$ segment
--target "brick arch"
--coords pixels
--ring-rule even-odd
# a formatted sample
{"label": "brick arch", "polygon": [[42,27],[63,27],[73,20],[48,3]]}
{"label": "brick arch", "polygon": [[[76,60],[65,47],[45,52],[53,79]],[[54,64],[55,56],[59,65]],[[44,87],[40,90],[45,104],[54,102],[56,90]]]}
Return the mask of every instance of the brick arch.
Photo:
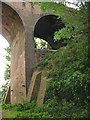
{"label": "brick arch", "polygon": [[[57,46],[58,44],[53,41],[53,32],[64,27],[65,26],[61,19],[59,26],[58,24],[55,24],[59,22],[57,19],[57,16],[53,15],[45,15],[41,17],[41,19],[40,16],[41,15],[34,12],[32,6],[30,2],[25,2],[23,5],[23,2],[18,2],[16,3],[11,0],[13,2],[8,3],[6,2],[2,3],[2,11],[3,9],[2,18],[2,32],[3,36],[7,39],[11,46],[11,88],[10,92],[11,96],[11,103],[22,103],[22,102],[27,100],[27,96],[29,92],[29,87],[31,83],[33,71],[33,69],[35,66],[35,57],[36,51],[34,47],[33,40],[33,27],[35,24],[34,32],[34,36],[37,37],[41,38],[45,40],[51,45],[54,50],[60,47],[61,44],[59,44],[59,47]],[[37,18],[38,20],[37,22]],[[35,89],[36,91],[36,88]]]}
{"label": "brick arch", "polygon": [[5,3],[2,3],[2,35],[7,39],[10,44],[12,44],[13,41],[18,33],[22,33],[23,32],[24,34],[24,27],[23,22],[20,17],[18,13],[10,6]]}
{"label": "brick arch", "polygon": [[57,42],[54,42],[53,38],[54,36],[54,32],[58,30],[63,28],[64,26],[65,28],[65,25],[63,21],[59,18],[60,19],[56,19],[59,17],[55,15],[46,15],[42,17],[36,22],[34,29],[34,37],[37,37],[43,39],[49,43],[53,49],[57,49],[61,47],[62,45],[61,41]]}
{"label": "brick arch", "polygon": [[10,74],[11,78],[11,87],[10,92],[11,96],[10,99],[11,103],[19,103],[25,100],[26,98],[26,87],[22,87],[25,86],[26,86],[25,73],[25,33],[24,26],[22,20],[17,12],[10,6],[6,3],[3,3],[2,1],[2,35],[6,38],[9,43],[11,47],[11,73]]}

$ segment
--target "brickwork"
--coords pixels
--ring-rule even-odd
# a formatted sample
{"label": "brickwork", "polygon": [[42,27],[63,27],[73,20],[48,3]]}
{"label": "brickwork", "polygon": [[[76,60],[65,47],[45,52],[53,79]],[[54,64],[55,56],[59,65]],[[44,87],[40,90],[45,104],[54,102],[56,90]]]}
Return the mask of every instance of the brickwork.
{"label": "brickwork", "polygon": [[[39,63],[41,59],[43,56],[47,51],[43,50],[36,50],[34,47],[34,36],[37,37],[44,39],[54,48],[56,49],[56,48],[61,46],[61,43],[54,43],[53,38],[53,33],[60,28],[62,28],[64,27],[64,23],[61,22],[61,23],[57,25],[57,17],[54,15],[48,15],[43,17],[43,13],[40,10],[39,6],[38,5],[34,5],[34,7],[31,2],[13,2],[13,0],[9,1],[11,2],[5,2],[1,3],[0,1],[0,6],[2,6],[2,13],[0,8],[0,18],[0,28],[2,26],[2,30],[0,30],[0,34],[1,34],[6,38],[9,43],[11,47],[11,81],[10,98],[10,102],[13,103],[22,103],[22,102],[27,100],[27,96],[29,95],[29,100],[36,99],[36,100],[39,105],[39,101],[40,99],[41,103],[43,102],[42,98],[44,98],[45,90],[45,86],[43,90],[43,86],[45,83],[41,76],[41,73],[37,74],[35,80],[33,77],[32,79],[33,70],[34,66]],[[31,81],[35,82],[34,86],[30,88]],[[40,97],[40,94],[44,94],[42,96],[43,97]],[[51,32],[50,33],[50,34],[47,33]],[[54,27],[55,25],[55,29]]]}

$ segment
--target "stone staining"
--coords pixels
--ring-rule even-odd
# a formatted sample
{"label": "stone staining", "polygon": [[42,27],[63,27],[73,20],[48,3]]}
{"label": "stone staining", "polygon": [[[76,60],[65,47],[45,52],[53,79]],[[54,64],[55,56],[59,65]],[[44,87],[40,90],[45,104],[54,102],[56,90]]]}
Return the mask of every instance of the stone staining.
{"label": "stone staining", "polygon": [[22,4],[25,8],[25,2],[22,2]]}
{"label": "stone staining", "polygon": [[[43,12],[41,16],[41,12],[39,8],[39,7],[36,6],[32,7],[32,3],[28,2],[16,2],[16,3],[11,0],[13,2],[3,2],[2,5],[2,35],[7,39],[10,44],[11,48],[11,80],[10,93],[8,91],[8,94],[10,94],[10,100],[9,102],[14,103],[22,103],[22,102],[27,100],[27,96],[29,94],[28,92],[32,93],[31,96],[33,97],[29,98],[28,99],[30,100],[35,98],[37,102],[38,103],[40,99],[42,104],[43,100],[41,99],[45,97],[44,96],[45,92],[43,90],[43,94],[42,96],[40,90],[42,90],[44,82],[42,80],[41,73],[38,75],[36,75],[36,79],[34,79],[35,86],[32,88],[31,86],[30,90],[29,87],[31,84],[32,77],[33,71],[34,66],[38,63],[36,62],[41,62],[38,60],[37,59],[35,63],[36,56],[37,58],[39,55],[35,50],[34,46],[33,37],[36,37],[41,38],[45,40],[50,44],[52,48],[57,49],[57,46],[55,42],[54,44],[53,38],[53,34],[55,31],[64,27],[64,23],[62,21],[59,23],[56,18],[58,18],[54,15],[49,15],[43,16]],[[59,44],[59,48],[60,46],[60,42]],[[31,92],[31,87],[32,89],[32,91]],[[35,26],[35,28],[32,27]],[[1,17],[1,12],[0,15]],[[0,22],[1,24],[1,19]],[[23,7],[23,11],[22,9]]]}

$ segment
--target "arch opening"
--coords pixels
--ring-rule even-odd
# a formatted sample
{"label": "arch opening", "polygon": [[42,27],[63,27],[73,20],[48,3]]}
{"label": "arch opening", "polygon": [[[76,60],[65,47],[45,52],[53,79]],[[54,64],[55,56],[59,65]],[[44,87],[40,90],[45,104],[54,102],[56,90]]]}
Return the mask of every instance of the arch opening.
{"label": "arch opening", "polygon": [[10,8],[12,7],[6,4],[7,3],[2,2],[2,17],[1,15],[2,19],[2,34],[7,40],[10,44],[10,46],[17,35],[17,34],[21,34],[19,33],[25,30],[24,29],[23,23],[18,13],[12,8]]}
{"label": "arch opening", "polygon": [[59,16],[51,15],[48,15],[41,17],[37,22],[34,29],[34,37],[35,37],[45,40],[47,43],[48,41],[48,43],[51,47],[53,49],[57,49],[61,47],[62,45],[61,41],[58,41],[54,42],[54,33],[60,29],[64,28],[65,26],[65,25],[61,19],[59,18],[57,17]]}
{"label": "arch opening", "polygon": [[[3,66],[1,67],[0,68],[0,91],[2,91],[1,96],[1,103],[3,100],[3,103],[7,94],[8,89],[9,91],[10,85],[10,80],[11,78],[10,73],[11,59],[11,51],[10,46],[7,40],[0,34],[0,66]],[[10,95],[9,93],[7,98],[9,98],[7,100],[9,104],[10,102]]]}
{"label": "arch opening", "polygon": [[19,13],[18,13],[10,6],[3,2],[2,3],[2,16],[0,13],[0,17],[2,17],[2,33],[0,34],[6,38],[10,45],[11,49],[11,69],[10,67],[11,71],[10,74],[11,78],[10,83],[10,102],[13,103],[20,103],[26,99],[25,97],[26,95],[26,87],[24,88],[22,88],[22,84],[26,86],[25,75],[25,32],[23,22],[19,15]]}
{"label": "arch opening", "polygon": [[[13,72],[15,68],[16,70],[18,66],[18,61],[17,57],[18,59],[21,53],[22,55],[22,53],[24,49],[24,38],[25,40],[24,36],[25,38],[24,33],[24,26],[22,21],[18,13],[12,8],[10,8],[12,7],[6,4],[7,3],[2,2],[2,16],[1,15],[0,17],[2,17],[2,34],[1,32],[2,36],[4,36],[10,45],[11,49],[11,62],[13,67],[14,65],[14,67],[12,73],[15,73]],[[13,66],[13,62],[16,62],[15,63]],[[14,59],[14,61],[12,60]]]}
{"label": "arch opening", "polygon": [[[5,77],[5,72],[6,68],[5,70],[7,64],[10,65],[10,61],[7,61],[5,57],[7,55],[7,51],[5,51],[5,48],[9,47],[9,44],[7,40],[0,34],[0,66],[3,66],[1,67],[0,68],[0,87],[1,89],[2,85],[6,84],[7,81],[4,80],[6,80]],[[8,72],[8,71],[7,70],[7,72]],[[6,77],[7,77],[7,76],[6,75]]]}

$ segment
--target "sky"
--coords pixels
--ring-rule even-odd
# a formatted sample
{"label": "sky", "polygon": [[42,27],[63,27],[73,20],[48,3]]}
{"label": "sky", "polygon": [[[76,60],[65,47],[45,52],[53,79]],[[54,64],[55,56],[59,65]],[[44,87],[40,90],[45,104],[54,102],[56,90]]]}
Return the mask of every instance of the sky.
{"label": "sky", "polygon": [[5,57],[6,52],[5,52],[4,48],[8,47],[9,45],[6,39],[0,34],[0,89],[2,85],[5,84],[4,75],[5,68],[7,61],[6,62],[4,55]]}

